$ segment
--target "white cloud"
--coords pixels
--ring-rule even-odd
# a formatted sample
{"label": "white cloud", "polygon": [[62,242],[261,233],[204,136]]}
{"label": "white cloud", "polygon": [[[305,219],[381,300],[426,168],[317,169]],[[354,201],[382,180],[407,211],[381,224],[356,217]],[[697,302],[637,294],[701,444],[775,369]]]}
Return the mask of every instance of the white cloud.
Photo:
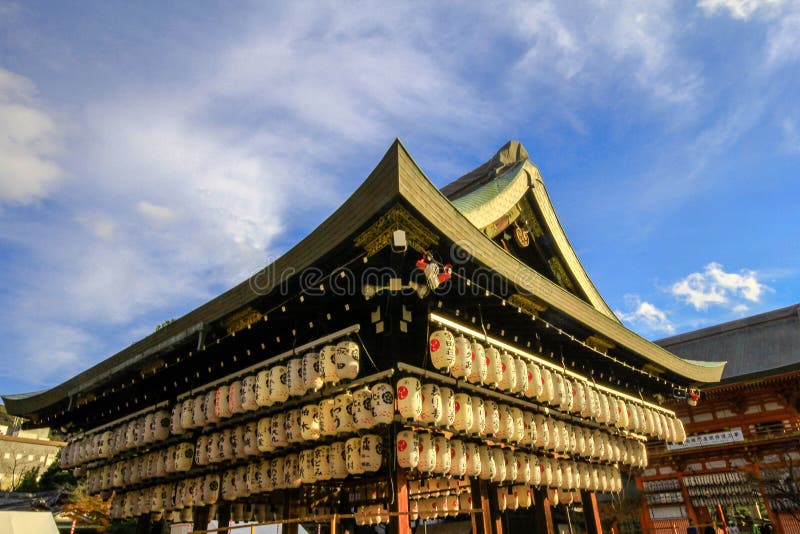
{"label": "white cloud", "polygon": [[743,311],[742,306],[747,306],[741,300],[753,303],[759,303],[762,293],[770,288],[758,280],[758,272],[750,270],[742,270],[738,273],[730,273],[725,271],[722,265],[712,262],[705,266],[704,271],[692,273],[674,284],[671,288],[672,295],[692,306],[697,310],[705,310],[711,305],[718,305],[730,308],[735,311]]}
{"label": "white cloud", "polygon": [[631,311],[627,312],[616,310],[615,313],[620,319],[633,325],[642,327],[652,332],[671,334],[675,332],[675,327],[665,312],[649,302],[641,300],[638,296],[630,295],[626,295],[625,300],[626,304]]}
{"label": "white cloud", "polygon": [[795,152],[800,153],[800,132],[797,127],[796,123],[791,117],[785,117],[781,122],[781,126],[784,136],[784,147],[790,152]]}
{"label": "white cloud", "polygon": [[59,132],[54,120],[35,98],[36,88],[31,80],[0,67],[0,203],[28,204],[47,196],[58,182],[62,174],[61,170],[53,158],[59,148]]}
{"label": "white cloud", "polygon": [[593,10],[574,10],[566,4],[548,1],[534,3],[526,2],[515,3],[509,12],[512,20],[506,20],[508,31],[516,32],[523,41],[526,50],[516,66],[539,83],[551,83],[567,94],[574,93],[578,89],[584,98],[587,90],[606,89],[610,86],[626,86],[628,81],[648,94],[658,103],[675,104],[690,104],[703,84],[699,69],[679,52],[680,28],[672,3],[667,1],[626,2],[621,4],[598,3]]}
{"label": "white cloud", "polygon": [[173,221],[176,217],[176,215],[172,209],[146,201],[140,201],[136,207],[137,211],[147,220],[157,225],[165,224]]}
{"label": "white cloud", "polygon": [[767,44],[767,62],[770,67],[777,67],[784,64],[797,61],[800,57],[800,48],[798,45],[798,35],[800,35],[800,12],[795,12],[782,16],[770,29]]}
{"label": "white cloud", "polygon": [[768,10],[786,4],[785,0],[700,0],[696,5],[710,16],[722,11],[728,13],[732,18],[742,20],[749,20],[758,10]]}

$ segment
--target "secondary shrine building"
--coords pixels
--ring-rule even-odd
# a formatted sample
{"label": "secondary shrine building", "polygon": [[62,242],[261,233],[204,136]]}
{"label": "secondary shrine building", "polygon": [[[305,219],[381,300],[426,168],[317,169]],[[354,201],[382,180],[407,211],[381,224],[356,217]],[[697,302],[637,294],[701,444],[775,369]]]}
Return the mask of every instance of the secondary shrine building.
{"label": "secondary shrine building", "polygon": [[71,436],[60,463],[87,477],[89,490],[111,500],[111,513],[118,518],[138,517],[142,533],[161,521],[205,529],[210,518],[282,523],[288,533],[299,523],[322,532],[358,531],[382,523],[395,533],[460,527],[478,533],[582,531],[601,532],[596,493],[620,494],[623,477],[648,465],[646,442],[650,437],[678,443],[685,439],[684,427],[664,400],[696,396],[695,386],[720,380],[724,364],[687,361],[629,331],[612,313],[582,268],[559,223],[538,170],[520,143],[509,142],[488,162],[439,191],[428,179],[397,140],[363,184],[317,229],[263,271],[88,370],[47,391],[4,398],[9,412],[29,418],[32,424],[62,428]]}
{"label": "secondary shrine building", "polygon": [[751,532],[753,527],[769,521],[778,534],[800,533],[800,364],[800,304],[661,340],[658,344],[687,358],[711,361],[727,360],[721,383],[702,388],[702,401],[695,407],[672,401],[668,404],[684,423],[688,437],[683,444],[652,443],[649,450],[650,464],[636,479],[646,498],[642,508],[642,525],[671,532],[671,524],[684,529],[690,518],[697,524],[737,525],[741,532]]}

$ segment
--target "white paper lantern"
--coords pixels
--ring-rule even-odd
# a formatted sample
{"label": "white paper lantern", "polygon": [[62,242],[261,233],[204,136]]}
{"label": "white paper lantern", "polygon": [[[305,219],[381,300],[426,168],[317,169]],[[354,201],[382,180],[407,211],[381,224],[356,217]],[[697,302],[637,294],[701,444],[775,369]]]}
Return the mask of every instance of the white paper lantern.
{"label": "white paper lantern", "polygon": [[270,372],[268,368],[264,368],[256,374],[256,386],[255,390],[256,394],[256,404],[261,407],[270,406],[273,402],[270,397],[269,382],[269,374]]}
{"label": "white paper lantern", "polygon": [[510,440],[514,432],[514,423],[510,406],[503,404],[498,404],[497,407],[498,411],[499,423],[497,432],[493,433],[495,438],[505,440]]}
{"label": "white paper lantern", "polygon": [[319,410],[317,404],[309,404],[301,407],[301,433],[303,440],[309,441],[313,441],[320,438],[320,429]]}
{"label": "white paper lantern", "polygon": [[544,367],[541,371],[542,391],[536,398],[541,402],[552,403],[554,400],[554,390],[553,377],[551,371]]}
{"label": "white paper lantern", "polygon": [[380,436],[373,434],[367,434],[361,437],[360,451],[361,459],[361,469],[367,473],[376,472],[381,466],[384,452],[383,447],[383,442]]}
{"label": "white paper lantern", "polygon": [[486,433],[495,437],[500,431],[500,417],[498,404],[492,400],[484,400],[484,406]]}
{"label": "white paper lantern", "polygon": [[527,369],[526,374],[527,374],[526,387],[524,393],[525,397],[530,398],[536,398],[541,394],[544,387],[542,381],[541,372],[539,366],[533,362],[529,361],[526,365]]}
{"label": "white paper lantern", "polygon": [[301,409],[297,408],[289,411],[287,414],[286,425],[286,436],[289,443],[300,443],[303,441],[302,430],[302,418]]}
{"label": "white paper lantern", "polygon": [[352,395],[352,416],[354,425],[356,429],[368,429],[374,427],[374,422],[372,410],[372,394],[367,386],[355,391]]}
{"label": "white paper lantern", "polygon": [[191,469],[194,457],[194,444],[186,442],[178,444],[175,450],[175,471],[187,471]]}
{"label": "white paper lantern", "polygon": [[336,344],[336,352],[334,358],[336,364],[338,377],[342,380],[346,379],[351,380],[357,378],[359,370],[360,350],[358,344],[350,340],[346,340]]}
{"label": "white paper lantern", "polygon": [[436,451],[435,449],[432,435],[428,433],[422,433],[418,435],[418,442],[419,458],[417,468],[421,473],[431,473],[436,465]]}
{"label": "white paper lantern", "polygon": [[523,440],[525,433],[525,427],[523,413],[521,409],[516,407],[511,407],[510,411],[512,424],[512,431],[509,437],[510,440],[515,443],[519,443]]}
{"label": "white paper lantern", "polygon": [[457,378],[465,378],[469,376],[472,371],[473,355],[470,341],[468,340],[462,335],[455,339],[455,356],[453,365],[450,368],[450,373]]}
{"label": "white paper lantern", "polygon": [[517,476],[517,465],[515,456],[513,451],[509,449],[502,449],[503,456],[505,469],[505,474],[502,482],[511,482],[515,480]]}
{"label": "white paper lantern", "polygon": [[320,434],[323,436],[332,436],[336,434],[336,423],[334,414],[335,404],[335,400],[331,398],[320,400],[318,407],[320,422]]}
{"label": "white paper lantern", "polygon": [[272,367],[269,371],[268,384],[270,403],[270,405],[284,402],[289,398],[288,379],[288,367],[281,365]]}
{"label": "white paper lantern", "polygon": [[501,357],[499,352],[496,348],[489,346],[484,349],[487,370],[484,384],[490,387],[498,387],[503,375]]}
{"label": "white paper lantern", "polygon": [[331,449],[330,445],[321,445],[314,449],[313,459],[314,473],[316,479],[320,481],[326,481],[332,479],[332,472],[330,459]]}
{"label": "white paper lantern", "polygon": [[534,505],[533,493],[530,487],[526,485],[519,485],[514,487],[515,493],[517,494],[518,498],[519,507],[524,508],[529,508]]}
{"label": "white paper lantern", "polygon": [[[182,403],[179,402],[172,407],[170,423],[170,433],[173,435],[180,435],[184,433],[184,429],[181,423],[182,407]],[[125,450],[131,447],[133,443],[133,428],[129,423],[125,425],[125,432],[123,442],[123,446],[120,450]]]}
{"label": "white paper lantern", "polygon": [[393,422],[395,406],[393,388],[391,384],[387,383],[376,383],[370,389],[372,398],[371,403],[373,422],[375,424],[388,424]]}
{"label": "white paper lantern", "polygon": [[542,483],[542,478],[544,471],[544,467],[540,459],[537,455],[533,454],[529,454],[528,457],[530,469],[530,475],[529,484],[539,487]]}
{"label": "white paper lantern", "polygon": [[[149,444],[155,440],[154,429],[155,431],[154,418],[153,420],[154,415],[151,413],[144,416],[144,431],[143,444]],[[95,453],[93,457],[96,459],[107,456],[108,452],[106,448],[106,443],[102,439],[102,435],[96,435],[94,438],[95,443],[94,450]]]}
{"label": "white paper lantern", "polygon": [[238,458],[242,458],[246,456],[245,449],[245,426],[240,425],[233,428],[232,443],[234,451],[234,456]]}
{"label": "white paper lantern", "polygon": [[471,370],[466,379],[471,383],[478,384],[485,382],[487,371],[487,366],[485,350],[481,344],[473,341],[470,346],[472,354],[472,363]]}
{"label": "white paper lantern", "polygon": [[455,416],[455,404],[454,393],[452,389],[447,387],[440,387],[440,392],[442,403],[442,418],[439,425],[450,428],[453,427]]}
{"label": "white paper lantern", "polygon": [[478,443],[468,442],[464,442],[465,470],[465,476],[471,478],[478,477],[481,471],[480,454]]}
{"label": "white paper lantern", "polygon": [[336,430],[337,434],[349,433],[355,430],[352,413],[353,412],[352,401],[353,401],[352,396],[348,391],[335,397],[334,402],[334,417],[336,425]]}
{"label": "white paper lantern", "polygon": [[290,454],[285,457],[284,470],[284,480],[286,488],[296,488],[300,486],[302,482],[300,474],[299,454]]}
{"label": "white paper lantern", "polygon": [[536,437],[535,435],[534,445],[539,448],[546,448],[550,442],[549,419],[544,415],[540,413],[534,414],[534,424],[536,431]]}
{"label": "white paper lantern", "polygon": [[272,418],[270,417],[263,417],[257,422],[256,431],[256,443],[257,449],[261,452],[271,452],[275,450],[275,446],[273,443],[270,435]]}
{"label": "white paper lantern", "polygon": [[335,479],[344,479],[348,474],[346,463],[346,446],[345,442],[335,442],[331,444],[330,458],[331,468],[331,476]]}
{"label": "white paper lantern", "polygon": [[229,386],[224,385],[217,388],[215,403],[215,416],[219,419],[229,418],[232,414],[229,408]]}
{"label": "white paper lantern", "polygon": [[491,455],[495,466],[495,475],[492,479],[493,482],[502,482],[506,480],[507,476],[507,472],[504,453],[502,449],[498,448],[490,448]]}
{"label": "white paper lantern", "polygon": [[310,351],[303,355],[302,362],[302,375],[305,391],[316,391],[323,387],[324,381],[324,371],[321,369],[318,352]]}
{"label": "white paper lantern", "polygon": [[454,365],[456,357],[455,350],[455,337],[449,331],[443,330],[437,330],[432,333],[429,340],[431,360],[434,367],[439,370],[448,370]]}
{"label": "white paper lantern", "polygon": [[289,395],[294,397],[305,395],[306,390],[302,375],[303,361],[302,357],[297,357],[288,360],[287,365],[287,386],[289,391]]}
{"label": "white paper lantern", "polygon": [[598,422],[604,424],[610,422],[610,407],[609,400],[606,394],[598,391],[599,409],[598,414],[596,418]]}
{"label": "white paper lantern", "polygon": [[202,435],[198,437],[195,448],[195,463],[200,466],[208,465],[209,461],[208,453],[209,451],[208,443],[211,436]]}
{"label": "white paper lantern", "polygon": [[349,474],[354,475],[359,475],[364,473],[361,463],[361,438],[357,437],[348,439],[345,443],[346,449],[346,467]]}
{"label": "white paper lantern", "polygon": [[242,378],[241,389],[241,397],[242,409],[246,411],[251,411],[256,410],[259,406],[257,402],[257,375],[249,375]]}
{"label": "white paper lantern", "polygon": [[519,507],[519,498],[518,491],[516,486],[506,488],[506,503],[507,509],[512,510],[517,510]]}
{"label": "white paper lantern", "polygon": [[258,446],[258,437],[257,432],[258,426],[258,422],[248,422],[244,427],[243,444],[243,448],[245,456],[252,456],[256,455],[260,452]]}
{"label": "white paper lantern", "polygon": [[536,428],[534,420],[534,414],[529,411],[522,411],[522,433],[519,440],[519,445],[531,445],[535,441],[536,433]]}
{"label": "white paper lantern", "polygon": [[401,416],[408,420],[414,420],[420,417],[422,410],[422,387],[420,382],[417,378],[411,377],[405,377],[398,380],[396,387],[397,408]]}
{"label": "white paper lantern", "polygon": [[396,446],[398,463],[401,467],[409,469],[416,468],[419,461],[419,443],[417,435],[413,430],[402,430],[397,433],[396,442]]}
{"label": "white paper lantern", "polygon": [[431,424],[439,424],[442,420],[443,415],[441,395],[439,385],[428,383],[423,385],[421,390],[422,402],[422,410],[418,420]]}
{"label": "white paper lantern", "polygon": [[335,359],[336,349],[336,345],[325,345],[318,353],[319,368],[323,378],[324,383],[336,384],[340,379],[338,373]]}
{"label": "white paper lantern", "polygon": [[531,476],[530,469],[529,455],[523,451],[519,450],[514,453],[514,458],[516,470],[516,475],[514,479],[515,482],[525,484],[529,481]]}
{"label": "white paper lantern", "polygon": [[299,456],[300,476],[303,484],[312,484],[317,481],[314,474],[313,455],[313,449],[308,449],[300,452]]}
{"label": "white paper lantern", "polygon": [[454,412],[453,428],[463,432],[469,431],[473,422],[472,406],[470,396],[464,393],[456,393],[453,400]]}
{"label": "white paper lantern", "polygon": [[283,489],[285,480],[285,457],[281,456],[272,459],[271,461],[270,480],[271,478],[270,485],[275,489]]}
{"label": "white paper lantern", "polygon": [[686,439],[686,434],[683,422],[679,419],[675,419],[675,426],[676,432],[675,441],[678,443],[684,443]]}
{"label": "white paper lantern", "polygon": [[270,420],[270,438],[273,450],[285,447],[288,445],[288,440],[286,434],[286,422],[287,414],[284,412],[280,412],[272,416]]}
{"label": "white paper lantern", "polygon": [[443,436],[435,436],[433,439],[433,444],[436,456],[435,466],[434,467],[433,472],[439,474],[446,474],[449,472],[451,463],[451,457],[449,441]]}
{"label": "white paper lantern", "polygon": [[574,395],[573,384],[565,375],[564,380],[564,395],[560,401],[560,407],[563,411],[568,412],[573,412]]}
{"label": "white paper lantern", "polygon": [[486,435],[486,430],[485,405],[483,399],[478,396],[470,396],[470,402],[472,406],[472,424],[469,429],[469,433],[476,435]]}
{"label": "white paper lantern", "polygon": [[458,439],[454,439],[449,441],[451,458],[450,463],[450,468],[448,474],[449,476],[462,477],[466,475],[467,469],[466,446],[464,442]]}
{"label": "white paper lantern", "polygon": [[563,376],[559,373],[551,373],[554,389],[554,397],[551,403],[560,409],[565,410],[567,395]]}
{"label": "white paper lantern", "polygon": [[501,373],[499,377],[498,388],[507,392],[512,392],[516,387],[516,365],[513,356],[506,352],[504,352],[500,355],[501,369]]}
{"label": "white paper lantern", "polygon": [[235,415],[243,412],[242,401],[242,380],[236,380],[230,383],[228,391],[228,407],[231,414]]}
{"label": "white paper lantern", "polygon": [[204,428],[208,422],[205,415],[206,402],[206,398],[205,394],[196,395],[192,400],[192,426],[195,428]]}
{"label": "white paper lantern", "polygon": [[496,468],[493,455],[490,448],[483,444],[479,446],[479,454],[481,470],[479,476],[480,479],[485,480],[494,480],[496,476]]}

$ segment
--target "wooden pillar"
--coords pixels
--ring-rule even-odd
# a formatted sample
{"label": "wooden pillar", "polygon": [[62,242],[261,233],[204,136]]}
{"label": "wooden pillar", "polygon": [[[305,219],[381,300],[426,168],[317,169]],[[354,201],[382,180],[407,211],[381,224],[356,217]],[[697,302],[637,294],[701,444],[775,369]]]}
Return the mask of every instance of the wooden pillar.
{"label": "wooden pillar", "polygon": [[541,488],[535,491],[534,524],[534,532],[541,533],[554,534],[555,532],[552,516],[551,505],[548,497],[546,488]]}
{"label": "wooden pillar", "polygon": [[151,525],[151,518],[149,514],[145,514],[138,517],[136,529],[136,534],[149,534]]}
{"label": "wooden pillar", "polygon": [[397,467],[395,471],[395,479],[396,495],[395,502],[391,511],[399,514],[391,517],[391,532],[394,534],[411,534],[409,510],[409,492],[407,476],[404,469]]}
{"label": "wooden pillar", "polygon": [[595,493],[590,491],[582,490],[581,493],[581,498],[585,522],[587,530],[587,534],[602,534],[603,532]]}
{"label": "wooden pillar", "polygon": [[219,516],[218,524],[218,528],[224,528],[228,527],[231,517],[231,507],[230,503],[222,503],[218,505],[218,518]]}
{"label": "wooden pillar", "polygon": [[492,534],[492,512],[490,506],[488,491],[488,482],[473,478],[471,482],[472,507],[481,509],[481,514],[472,515],[472,531],[476,534]]}
{"label": "wooden pillar", "polygon": [[487,486],[489,497],[492,532],[495,534],[503,534],[502,515],[499,507],[498,498],[498,488],[495,486]]}
{"label": "wooden pillar", "polygon": [[193,530],[205,530],[208,528],[209,518],[209,506],[204,506],[202,507],[195,507],[193,510]]}
{"label": "wooden pillar", "polygon": [[[283,512],[283,518],[286,519],[291,517],[291,502],[292,492],[287,491],[285,494],[285,500]],[[295,523],[283,523],[281,526],[281,532],[285,534],[298,534],[298,523],[294,522]]]}

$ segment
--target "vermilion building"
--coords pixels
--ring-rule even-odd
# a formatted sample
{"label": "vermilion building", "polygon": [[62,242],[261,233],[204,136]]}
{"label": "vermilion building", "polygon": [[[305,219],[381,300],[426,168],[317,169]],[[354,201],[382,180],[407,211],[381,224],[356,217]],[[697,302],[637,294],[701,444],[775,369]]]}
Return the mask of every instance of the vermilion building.
{"label": "vermilion building", "polygon": [[737,523],[741,531],[768,520],[779,534],[800,533],[800,524],[796,519],[800,504],[796,482],[800,480],[800,333],[800,305],[789,307],[660,340],[659,345],[687,359],[727,362],[721,383],[702,387],[700,403],[693,407],[682,401],[668,403],[685,425],[688,437],[685,443],[666,445],[662,442],[654,442],[649,445],[650,465],[636,481],[646,500],[642,508],[642,523],[648,528],[671,529],[673,524],[683,531],[691,518],[698,524],[713,522]]}

